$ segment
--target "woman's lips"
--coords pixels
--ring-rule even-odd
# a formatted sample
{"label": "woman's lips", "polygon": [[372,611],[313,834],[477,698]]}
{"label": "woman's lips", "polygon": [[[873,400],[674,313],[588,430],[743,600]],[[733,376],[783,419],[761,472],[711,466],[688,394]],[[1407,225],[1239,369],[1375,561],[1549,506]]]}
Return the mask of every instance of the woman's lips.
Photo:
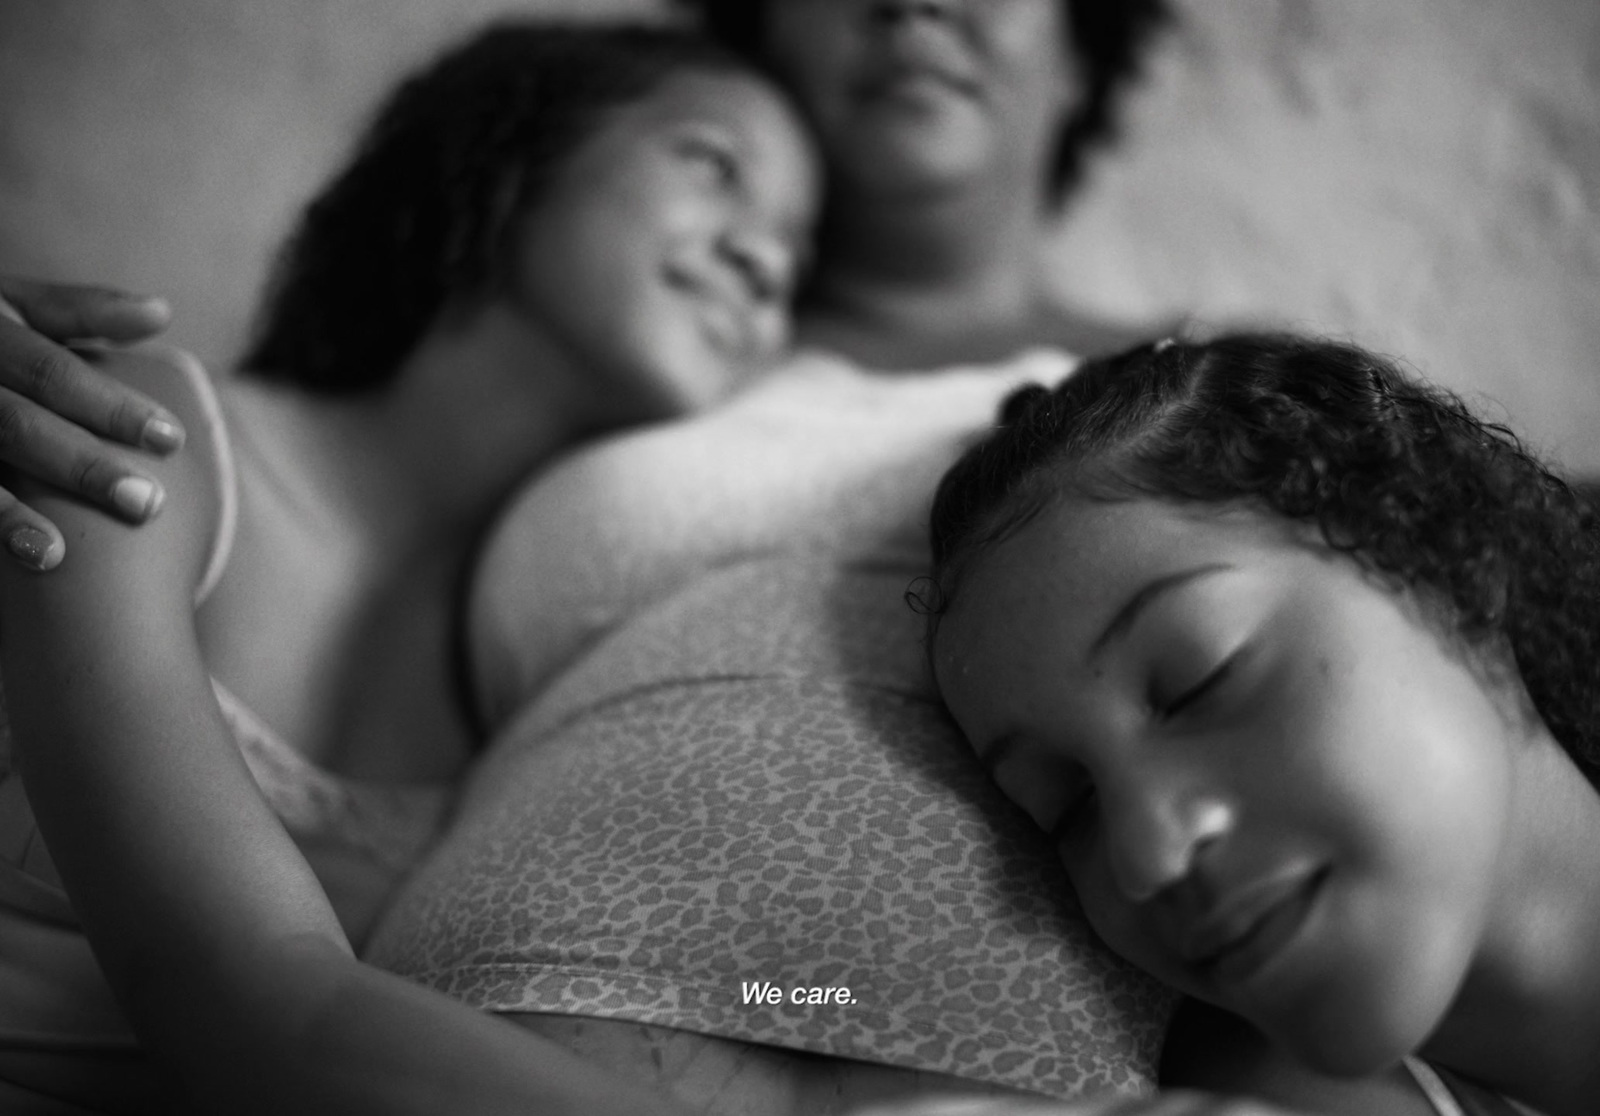
{"label": "woman's lips", "polygon": [[1207,919],[1183,942],[1182,957],[1215,985],[1241,984],[1261,969],[1295,938],[1314,906],[1326,876],[1325,870],[1263,882],[1228,902],[1223,910]]}
{"label": "woman's lips", "polygon": [[881,44],[881,51],[858,87],[858,94],[868,101],[923,100],[955,94],[968,98],[977,94],[976,75],[970,60],[951,30],[938,24],[918,21],[887,37]]}
{"label": "woman's lips", "polygon": [[970,97],[975,93],[972,84],[953,74],[935,67],[911,66],[899,66],[863,85],[860,92],[863,99],[869,102],[920,102],[951,96]]}

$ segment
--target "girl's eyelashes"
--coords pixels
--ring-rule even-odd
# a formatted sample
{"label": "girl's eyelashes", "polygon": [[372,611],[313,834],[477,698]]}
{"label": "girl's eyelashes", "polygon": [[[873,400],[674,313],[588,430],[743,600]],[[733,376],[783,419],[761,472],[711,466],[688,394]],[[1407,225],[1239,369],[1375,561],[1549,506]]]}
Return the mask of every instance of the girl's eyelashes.
{"label": "girl's eyelashes", "polygon": [[1198,682],[1171,698],[1163,699],[1159,692],[1159,684],[1153,684],[1150,704],[1161,720],[1169,720],[1187,711],[1202,707],[1204,702],[1221,687],[1235,669],[1246,649],[1242,647],[1224,658],[1217,667],[1201,678]]}
{"label": "girl's eyelashes", "polygon": [[736,187],[742,182],[743,168],[731,143],[719,137],[707,133],[693,132],[684,136],[679,145],[680,155],[705,167],[716,183],[724,187]]}

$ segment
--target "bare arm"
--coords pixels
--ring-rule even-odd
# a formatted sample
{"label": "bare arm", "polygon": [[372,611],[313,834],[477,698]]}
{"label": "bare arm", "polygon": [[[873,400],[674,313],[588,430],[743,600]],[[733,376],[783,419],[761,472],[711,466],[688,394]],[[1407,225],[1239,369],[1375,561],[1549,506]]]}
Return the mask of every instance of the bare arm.
{"label": "bare arm", "polygon": [[[149,471],[134,455],[102,442],[102,438],[165,455],[182,445],[184,429],[171,412],[124,384],[95,372],[63,342],[88,339],[124,342],[145,338],[164,329],[170,314],[163,302],[99,288],[46,284],[0,275],[0,463],[51,487],[77,495],[131,522],[141,522],[161,508],[161,493]],[[0,541],[11,558],[26,569],[48,570],[60,563],[65,547],[60,532],[47,516],[0,487]]]}
{"label": "bare arm", "polygon": [[[209,546],[208,485],[199,454],[157,461],[151,469],[176,498],[167,515],[141,531],[112,520],[70,498],[24,485],[27,496],[62,527],[71,555],[49,579],[0,569],[0,669],[10,702],[17,755],[33,807],[92,944],[141,1039],[172,1073],[186,1102],[197,1111],[329,1113],[636,1113],[671,1109],[664,1101],[616,1086],[561,1049],[449,999],[356,962],[317,880],[259,794],[217,709],[193,625],[191,597]],[[177,379],[156,362],[130,368],[122,357],[122,376],[158,397]],[[199,418],[169,393],[165,402],[194,426]]]}

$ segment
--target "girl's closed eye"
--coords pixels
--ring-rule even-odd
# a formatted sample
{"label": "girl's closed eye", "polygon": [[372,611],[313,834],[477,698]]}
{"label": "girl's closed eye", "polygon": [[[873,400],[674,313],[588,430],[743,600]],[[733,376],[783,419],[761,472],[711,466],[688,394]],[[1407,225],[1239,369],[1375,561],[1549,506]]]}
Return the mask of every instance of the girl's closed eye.
{"label": "girl's closed eye", "polygon": [[1202,673],[1196,681],[1171,687],[1164,686],[1158,677],[1152,680],[1150,705],[1160,720],[1169,721],[1186,713],[1204,712],[1225,694],[1251,650],[1251,646],[1246,644],[1226,655],[1211,669]]}
{"label": "girl's closed eye", "polygon": [[732,140],[711,129],[697,129],[686,133],[677,146],[679,155],[703,168],[717,185],[726,188],[736,188],[743,182],[743,167]]}

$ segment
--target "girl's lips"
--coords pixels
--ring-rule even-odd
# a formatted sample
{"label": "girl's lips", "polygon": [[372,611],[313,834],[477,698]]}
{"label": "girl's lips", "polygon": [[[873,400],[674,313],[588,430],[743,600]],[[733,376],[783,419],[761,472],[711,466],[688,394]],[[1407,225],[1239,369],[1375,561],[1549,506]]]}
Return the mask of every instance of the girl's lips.
{"label": "girl's lips", "polygon": [[713,348],[736,357],[745,353],[750,344],[750,325],[739,296],[731,291],[737,280],[720,281],[691,268],[670,264],[663,271],[667,285],[690,299],[694,304],[693,310],[701,333]]}
{"label": "girl's lips", "polygon": [[1222,913],[1211,918],[1185,943],[1184,958],[1216,985],[1239,984],[1255,974],[1295,938],[1314,906],[1327,873],[1323,870],[1268,883],[1231,903]]}
{"label": "girl's lips", "polygon": [[742,315],[723,304],[709,301],[702,306],[698,319],[702,333],[713,348],[732,357],[739,357],[749,349],[749,331]]}

